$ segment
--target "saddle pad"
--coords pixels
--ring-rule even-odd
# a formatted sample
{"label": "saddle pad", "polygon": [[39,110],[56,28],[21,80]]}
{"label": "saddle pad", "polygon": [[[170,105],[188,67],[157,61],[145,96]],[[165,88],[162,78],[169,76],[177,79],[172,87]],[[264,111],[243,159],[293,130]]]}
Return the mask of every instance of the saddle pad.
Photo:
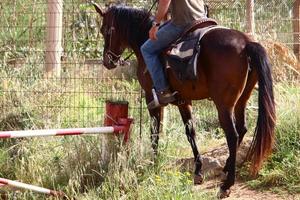
{"label": "saddle pad", "polygon": [[166,55],[166,59],[171,68],[173,68],[177,75],[179,79],[184,80],[192,80],[197,78],[197,67],[198,57],[200,53],[200,44],[201,40],[205,34],[212,30],[219,29],[229,29],[222,26],[217,25],[213,25],[204,28],[198,29],[188,34],[183,38],[180,39],[173,44],[169,50]]}

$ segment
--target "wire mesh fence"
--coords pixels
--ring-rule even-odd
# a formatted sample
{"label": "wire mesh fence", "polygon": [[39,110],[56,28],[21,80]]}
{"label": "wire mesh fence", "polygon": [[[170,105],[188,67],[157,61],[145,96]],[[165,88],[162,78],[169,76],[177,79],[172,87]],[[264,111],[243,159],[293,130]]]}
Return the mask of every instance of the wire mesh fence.
{"label": "wire mesh fence", "polygon": [[[131,115],[135,115],[135,110],[140,107],[140,91],[136,80],[130,77],[132,73],[130,69],[121,69],[110,72],[104,70],[99,59],[102,54],[102,39],[98,31],[99,21],[96,14],[90,5],[85,1],[64,1],[63,34],[63,39],[62,43],[63,51],[60,76],[48,76],[45,72],[45,48],[47,13],[47,4],[43,1],[6,1],[0,4],[7,9],[3,9],[0,22],[2,30],[0,34],[1,52],[1,64],[0,75],[1,83],[0,92],[2,114],[1,119],[1,129],[45,128],[66,127],[77,127],[98,126],[102,124],[105,101],[109,99],[129,101],[131,108]],[[22,127],[15,127],[17,122]]]}
{"label": "wire mesh fence", "polygon": [[287,45],[292,49],[294,41],[293,38],[294,31],[293,28],[293,21],[295,20],[293,17],[293,1],[264,1],[257,5],[257,8],[255,12],[256,18],[256,31],[258,36],[260,40],[273,40],[281,42]]}
{"label": "wire mesh fence", "polygon": [[[63,5],[63,35],[62,43],[63,53],[61,59],[61,68],[59,77],[45,75],[45,62],[46,48],[45,44],[47,25],[47,2],[40,0],[27,0],[23,1],[11,0],[5,0],[0,2],[0,105],[2,113],[0,117],[0,129],[48,128],[87,127],[102,124],[105,101],[109,99],[129,101],[130,109],[130,115],[135,118],[138,132],[143,128],[140,124],[144,125],[148,117],[140,87],[135,75],[135,59],[130,60],[131,66],[119,67],[115,70],[109,71],[102,67],[101,61],[103,46],[103,41],[99,29],[101,19],[87,0],[64,0]],[[289,45],[293,44],[292,14],[293,4],[292,0],[276,1],[259,0],[255,2],[256,33],[260,40],[272,39]],[[205,2],[210,6],[211,17],[216,19],[223,25],[243,31],[246,29],[246,16],[245,0],[209,0]],[[153,1],[120,1],[131,6],[148,9]],[[177,110],[170,106],[167,111],[170,121],[180,121]],[[203,107],[212,106],[209,102],[195,105],[195,113],[199,112]],[[108,1],[100,1],[103,6]],[[211,114],[205,114],[211,118]]]}

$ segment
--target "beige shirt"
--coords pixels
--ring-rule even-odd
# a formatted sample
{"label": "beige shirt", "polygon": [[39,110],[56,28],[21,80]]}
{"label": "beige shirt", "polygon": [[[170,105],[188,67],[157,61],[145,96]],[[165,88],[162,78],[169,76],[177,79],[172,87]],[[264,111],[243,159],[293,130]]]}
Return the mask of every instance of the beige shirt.
{"label": "beige shirt", "polygon": [[171,0],[171,11],[172,21],[175,25],[182,26],[186,26],[192,23],[193,21],[198,20],[206,16],[203,0]]}

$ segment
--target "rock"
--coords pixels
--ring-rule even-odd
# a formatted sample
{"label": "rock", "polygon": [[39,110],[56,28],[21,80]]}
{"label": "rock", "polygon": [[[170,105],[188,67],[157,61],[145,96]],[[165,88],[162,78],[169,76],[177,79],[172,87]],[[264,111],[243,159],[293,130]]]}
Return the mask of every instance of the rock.
{"label": "rock", "polygon": [[[219,176],[222,174],[222,171],[228,157],[228,149],[227,144],[222,144],[221,146],[212,150],[206,152],[201,154],[202,160],[202,170],[205,176],[208,178]],[[245,139],[238,151],[236,164],[239,166],[243,163],[246,157],[249,148],[251,144],[251,140],[249,139]],[[177,159],[176,164],[181,166],[179,167],[184,171],[190,171],[192,174],[194,171],[194,158],[184,158],[182,159],[178,160]]]}
{"label": "rock", "polygon": [[204,174],[212,174],[210,173],[217,175],[221,172],[223,168],[218,159],[207,156],[203,156],[202,159],[202,170]]}

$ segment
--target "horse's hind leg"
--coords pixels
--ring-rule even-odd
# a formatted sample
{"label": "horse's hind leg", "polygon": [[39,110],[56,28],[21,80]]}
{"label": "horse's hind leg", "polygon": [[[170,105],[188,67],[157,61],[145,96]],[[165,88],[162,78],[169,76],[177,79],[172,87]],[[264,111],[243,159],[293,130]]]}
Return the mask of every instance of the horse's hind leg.
{"label": "horse's hind leg", "polygon": [[245,115],[247,102],[248,101],[251,95],[253,88],[254,88],[257,81],[257,78],[256,73],[253,72],[253,69],[249,74],[245,88],[241,96],[236,104],[235,109],[236,129],[239,135],[239,140],[238,144],[240,145],[242,142],[245,135],[247,131],[246,118],[246,113]]}
{"label": "horse's hind leg", "polygon": [[[247,131],[246,122],[246,118],[245,114],[246,106],[247,99],[239,99],[235,107],[234,113],[235,115],[235,126],[238,136],[238,146],[240,145]],[[226,178],[230,164],[231,160],[228,158],[226,161],[223,171],[225,177],[223,177],[226,181]]]}
{"label": "horse's hind leg", "polygon": [[227,177],[222,186],[221,187],[220,198],[228,197],[230,193],[230,188],[233,184],[234,186],[235,178],[235,170],[236,155],[238,144],[238,139],[239,137],[235,127],[234,120],[234,118],[233,107],[228,107],[220,105],[217,105],[218,112],[220,124],[224,131],[226,136],[227,143],[229,150],[229,156],[227,160],[226,167],[226,171],[228,172]]}
{"label": "horse's hind leg", "polygon": [[246,117],[245,113],[246,109],[246,102],[241,102],[243,101],[239,102],[238,103],[235,108],[236,127],[237,133],[238,131],[239,139],[238,144],[239,146],[242,142],[245,135],[247,131],[246,121]]}
{"label": "horse's hind leg", "polygon": [[[238,100],[236,104],[234,109],[235,123],[236,130],[238,134],[239,138],[238,139],[238,145],[239,147],[242,142],[244,137],[247,132],[246,115],[246,106],[249,99],[251,95],[253,88],[254,88],[257,81],[257,76],[255,72],[253,71],[256,69],[253,69],[249,72],[246,85],[242,94]],[[224,168],[223,171],[226,175],[228,171],[228,163],[229,161],[227,160]]]}
{"label": "horse's hind leg", "polygon": [[[246,118],[245,114],[246,106],[247,99],[240,99],[237,103],[234,110],[235,122],[235,128],[238,135],[238,146],[240,145],[247,131],[246,122]],[[221,178],[226,180],[227,174],[231,164],[231,161],[230,156],[226,161],[223,171],[225,177],[223,177]]]}
{"label": "horse's hind leg", "polygon": [[186,134],[189,142],[192,148],[192,149],[194,156],[195,167],[194,178],[194,183],[197,184],[201,184],[203,181],[203,176],[201,171],[202,165],[201,159],[196,142],[195,141],[195,131],[192,118],[192,110],[191,103],[185,103],[187,104],[179,105],[178,107],[183,121],[185,125]]}

